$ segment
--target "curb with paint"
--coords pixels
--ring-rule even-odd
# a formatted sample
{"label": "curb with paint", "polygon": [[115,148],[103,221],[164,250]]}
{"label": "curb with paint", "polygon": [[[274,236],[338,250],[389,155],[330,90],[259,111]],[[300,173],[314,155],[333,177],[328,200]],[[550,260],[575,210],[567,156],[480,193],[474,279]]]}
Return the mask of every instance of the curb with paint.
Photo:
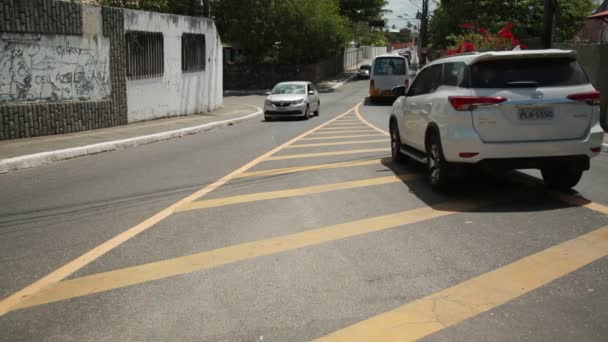
{"label": "curb with paint", "polygon": [[0,174],[12,171],[29,168],[58,161],[106,152],[172,139],[232,125],[249,120],[263,117],[263,110],[255,106],[251,106],[257,109],[256,112],[238,118],[214,122],[196,126],[147,135],[124,139],[58,150],[38,153],[0,160]]}

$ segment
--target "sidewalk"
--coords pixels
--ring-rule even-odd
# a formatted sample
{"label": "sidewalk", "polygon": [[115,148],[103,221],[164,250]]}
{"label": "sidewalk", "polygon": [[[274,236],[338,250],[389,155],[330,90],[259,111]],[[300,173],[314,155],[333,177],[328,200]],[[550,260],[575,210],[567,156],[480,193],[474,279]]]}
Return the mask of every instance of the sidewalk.
{"label": "sidewalk", "polygon": [[230,125],[247,120],[262,118],[263,114],[260,108],[245,102],[258,102],[250,99],[239,99],[225,98],[224,107],[209,113],[160,119],[109,128],[59,135],[55,135],[25,139],[0,141],[0,173],[27,168],[56,161],[135,146],[170,139]]}

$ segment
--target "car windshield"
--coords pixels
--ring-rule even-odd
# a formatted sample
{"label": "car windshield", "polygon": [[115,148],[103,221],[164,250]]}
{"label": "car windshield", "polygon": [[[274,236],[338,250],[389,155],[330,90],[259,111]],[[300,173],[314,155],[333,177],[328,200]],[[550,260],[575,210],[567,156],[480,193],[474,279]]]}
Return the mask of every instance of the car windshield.
{"label": "car windshield", "polygon": [[526,58],[528,59],[487,61],[474,64],[471,68],[471,79],[473,88],[505,88],[524,85],[527,84],[533,87],[547,87],[579,85],[588,83],[588,79],[578,63],[574,60],[567,58],[541,59],[535,58]]}
{"label": "car windshield", "polygon": [[406,63],[404,58],[393,58],[389,57],[387,58],[379,58],[375,60],[374,67],[374,75],[406,75]]}
{"label": "car windshield", "polygon": [[306,90],[306,86],[299,84],[292,84],[287,83],[283,84],[279,84],[274,87],[271,93],[272,94],[305,94]]}

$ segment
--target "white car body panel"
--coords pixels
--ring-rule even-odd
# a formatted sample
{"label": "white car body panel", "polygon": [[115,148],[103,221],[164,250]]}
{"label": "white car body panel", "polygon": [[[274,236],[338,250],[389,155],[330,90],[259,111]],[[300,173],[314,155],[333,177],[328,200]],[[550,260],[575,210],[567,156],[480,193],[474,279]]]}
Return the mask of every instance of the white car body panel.
{"label": "white car body panel", "polygon": [[[589,84],[572,86],[528,88],[484,89],[465,88],[441,85],[432,93],[416,96],[398,98],[393,105],[392,116],[397,119],[400,142],[425,154],[425,138],[428,127],[432,124],[438,126],[445,159],[450,162],[469,163],[476,163],[486,159],[509,159],[543,157],[578,156],[596,157],[599,153],[591,150],[602,146],[604,132],[600,125],[600,107],[568,99],[568,95],[589,92],[596,90]],[[576,56],[574,52],[558,50],[495,52],[476,55],[464,55],[437,61],[428,65],[425,69],[433,65],[451,62],[462,62],[470,64],[483,60],[519,58],[533,56],[537,57]],[[478,107],[472,110],[456,111],[448,100],[449,96],[500,96],[509,100],[496,105]],[[527,121],[519,119],[519,108],[553,108],[553,118],[549,120]],[[459,156],[462,152],[479,153],[473,157],[463,158]],[[542,92],[541,98],[536,92]]]}

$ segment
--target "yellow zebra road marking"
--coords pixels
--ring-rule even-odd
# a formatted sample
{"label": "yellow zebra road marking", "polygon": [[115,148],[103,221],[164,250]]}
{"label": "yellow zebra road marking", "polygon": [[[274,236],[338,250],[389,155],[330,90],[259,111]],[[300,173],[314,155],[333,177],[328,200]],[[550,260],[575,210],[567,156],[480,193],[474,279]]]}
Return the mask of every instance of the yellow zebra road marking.
{"label": "yellow zebra road marking", "polygon": [[165,260],[67,280],[52,284],[38,292],[26,298],[17,305],[15,309],[21,309],[89,295],[97,293],[194,272],[259,257],[317,245],[347,238],[403,226],[449,215],[458,212],[476,209],[492,202],[490,198],[451,201],[431,207],[423,207],[406,211],[328,226],[289,235],[230,246],[209,251]]}
{"label": "yellow zebra road marking", "polygon": [[369,140],[347,141],[338,142],[318,143],[303,144],[291,145],[286,148],[292,149],[293,148],[307,148],[314,147],[331,146],[348,145],[357,144],[380,143],[386,143],[390,142],[386,139],[382,139],[378,140]]}
{"label": "yellow zebra road marking", "polygon": [[391,150],[387,148],[374,148],[372,149],[366,149],[352,150],[338,151],[326,152],[312,153],[296,154],[284,155],[269,157],[266,160],[270,161],[275,160],[281,160],[294,159],[319,157],[332,156],[346,155],[366,153],[377,152],[387,152]]}
{"label": "yellow zebra road marking", "polygon": [[370,123],[364,118],[360,112],[361,103],[355,107],[355,114],[360,121],[371,128],[372,129],[377,131],[387,136],[389,136],[391,135],[387,132]]}
{"label": "yellow zebra road marking", "polygon": [[355,324],[314,341],[320,342],[353,341],[413,341],[447,328],[508,302],[558,279],[608,255],[608,225],[589,233],[549,248],[444,290],[404,305],[395,309]]}
{"label": "yellow zebra road marking", "polygon": [[354,161],[320,164],[301,166],[282,168],[273,169],[256,171],[244,172],[234,177],[235,178],[243,178],[254,177],[271,176],[295,173],[331,169],[332,169],[370,165],[381,164],[384,159],[372,159],[370,160],[358,160]]}
{"label": "yellow zebra road marking", "polygon": [[369,128],[364,125],[352,125],[348,126],[342,126],[338,127],[328,126],[320,131],[326,132],[329,131],[348,130],[353,129],[367,129]]}
{"label": "yellow zebra road marking", "polygon": [[318,140],[322,140],[343,139],[357,138],[366,137],[381,137],[385,135],[375,134],[369,134],[351,135],[347,135],[327,136],[320,137],[304,138],[300,139],[301,141]]}
{"label": "yellow zebra road marking", "polygon": [[346,133],[371,133],[374,131],[373,130],[366,128],[361,128],[363,129],[349,130],[343,130],[331,131],[315,132],[314,134],[310,134],[315,136],[320,135],[327,134]]}
{"label": "yellow zebra road marking", "polygon": [[343,190],[389,184],[414,180],[418,176],[413,174],[406,174],[399,176],[395,176],[379,177],[354,181],[329,184],[299,188],[275,191],[241,195],[215,199],[203,200],[190,203],[179,208],[175,211],[187,211],[204,209],[229,205],[259,201],[310,195],[333,191]]}
{"label": "yellow zebra road marking", "polygon": [[355,109],[353,108],[318,126],[311,129],[265,153],[256,158],[230,173],[186,197],[176,202],[136,225],[128,229],[88,251],[80,256],[5,298],[0,303],[0,316],[2,316],[17,306],[23,301],[26,300],[45,288],[57,283],[130,239],[160,222],[172,214],[174,210],[183,205],[191,202],[209,193],[252,168],[261,162],[269,156],[275,154],[286,147],[324,127],[350,114]]}

